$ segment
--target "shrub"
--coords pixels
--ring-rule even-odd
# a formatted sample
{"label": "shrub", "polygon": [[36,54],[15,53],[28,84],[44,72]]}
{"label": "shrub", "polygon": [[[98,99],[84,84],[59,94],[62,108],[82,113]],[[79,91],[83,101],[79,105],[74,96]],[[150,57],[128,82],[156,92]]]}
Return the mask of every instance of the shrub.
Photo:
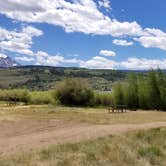
{"label": "shrub", "polygon": [[93,92],[85,81],[81,79],[67,79],[60,83],[56,90],[56,95],[58,99],[62,104],[69,105],[89,105],[93,99],[94,95]]}
{"label": "shrub", "polygon": [[17,102],[21,102],[28,103],[30,99],[29,91],[24,89],[14,89],[12,90],[0,90],[0,100],[2,101],[6,101],[11,102],[9,101]]}
{"label": "shrub", "polygon": [[111,106],[113,104],[112,95],[109,93],[100,93],[96,92],[94,96],[94,106]]}
{"label": "shrub", "polygon": [[30,104],[38,104],[36,105],[43,104],[55,104],[56,102],[56,101],[53,96],[52,91],[35,91],[30,93],[31,99],[30,100]]}

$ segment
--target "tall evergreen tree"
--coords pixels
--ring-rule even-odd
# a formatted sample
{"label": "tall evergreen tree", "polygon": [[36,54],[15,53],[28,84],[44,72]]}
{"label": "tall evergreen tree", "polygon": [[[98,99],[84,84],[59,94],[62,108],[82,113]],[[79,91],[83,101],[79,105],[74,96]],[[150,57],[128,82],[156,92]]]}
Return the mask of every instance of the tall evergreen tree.
{"label": "tall evergreen tree", "polygon": [[157,78],[160,94],[160,100],[161,98],[160,105],[160,109],[162,110],[166,110],[166,77],[164,73],[159,69],[157,73]]}
{"label": "tall evergreen tree", "polygon": [[159,110],[160,108],[161,101],[160,96],[160,92],[157,79],[156,77],[156,73],[154,71],[150,71],[148,74],[147,78],[148,90],[148,107],[151,109],[155,109]]}
{"label": "tall evergreen tree", "polygon": [[142,77],[139,77],[138,84],[138,93],[139,107],[142,109],[148,109],[148,91],[147,80]]}
{"label": "tall evergreen tree", "polygon": [[119,105],[124,104],[124,98],[123,94],[122,85],[119,81],[117,84],[115,84],[113,92],[113,97],[114,103],[115,105]]}
{"label": "tall evergreen tree", "polygon": [[133,74],[129,74],[127,78],[126,83],[124,87],[124,96],[125,104],[129,107],[127,108],[133,109],[134,109],[134,110],[138,108],[139,104],[138,103],[138,88],[137,75],[132,73]]}

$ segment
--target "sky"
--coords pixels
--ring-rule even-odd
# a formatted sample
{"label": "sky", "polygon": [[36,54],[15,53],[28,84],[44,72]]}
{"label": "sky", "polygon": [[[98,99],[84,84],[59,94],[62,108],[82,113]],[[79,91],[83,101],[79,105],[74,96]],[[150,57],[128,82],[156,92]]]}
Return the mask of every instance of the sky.
{"label": "sky", "polygon": [[0,57],[4,57],[9,56],[18,62],[23,65],[40,65],[49,66],[78,67],[96,69],[120,69],[141,70],[155,68],[166,69],[166,11],[166,0],[138,0],[80,0],[42,0],[38,1],[34,0],[0,0]]}

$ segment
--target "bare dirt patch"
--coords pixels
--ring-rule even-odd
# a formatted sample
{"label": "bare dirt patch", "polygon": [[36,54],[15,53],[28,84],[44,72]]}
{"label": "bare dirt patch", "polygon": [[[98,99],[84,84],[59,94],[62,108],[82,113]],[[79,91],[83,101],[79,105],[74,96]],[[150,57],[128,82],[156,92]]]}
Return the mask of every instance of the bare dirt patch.
{"label": "bare dirt patch", "polygon": [[0,120],[0,154],[12,154],[17,152],[33,150],[41,148],[46,147],[51,144],[60,144],[70,142],[70,143],[77,142],[90,139],[93,139],[113,134],[119,134],[135,130],[142,129],[147,129],[159,127],[166,127],[166,122],[159,122],[140,124],[125,124],[103,125],[98,125],[82,123],[72,121],[58,120],[43,120],[23,119],[18,120]]}

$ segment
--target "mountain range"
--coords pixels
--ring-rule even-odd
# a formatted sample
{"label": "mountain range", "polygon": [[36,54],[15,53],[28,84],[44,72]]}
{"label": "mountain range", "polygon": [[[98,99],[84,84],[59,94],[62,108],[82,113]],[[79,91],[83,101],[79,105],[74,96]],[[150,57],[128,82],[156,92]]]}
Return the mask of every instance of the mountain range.
{"label": "mountain range", "polygon": [[20,66],[20,64],[11,58],[3,54],[0,54],[0,68],[7,68],[11,67]]}

